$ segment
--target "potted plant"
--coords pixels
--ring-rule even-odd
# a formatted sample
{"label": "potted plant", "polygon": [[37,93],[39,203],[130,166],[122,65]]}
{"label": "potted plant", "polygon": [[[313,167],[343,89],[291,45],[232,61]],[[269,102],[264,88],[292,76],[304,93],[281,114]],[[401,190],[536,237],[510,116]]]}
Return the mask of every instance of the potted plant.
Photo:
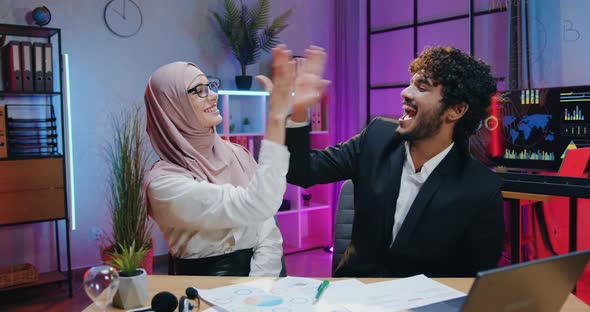
{"label": "potted plant", "polygon": [[128,246],[121,244],[117,244],[118,248],[114,248],[110,253],[111,259],[106,263],[119,271],[119,287],[113,298],[113,306],[124,309],[131,309],[144,306],[147,301],[149,293],[148,294],[147,272],[143,269],[138,267],[141,261],[145,256],[148,250],[145,246],[136,246],[135,241]]}
{"label": "potted plant", "polygon": [[302,193],[303,203],[304,206],[308,206],[310,205],[310,201],[312,197],[312,194],[305,192],[306,193]]}
{"label": "potted plant", "polygon": [[241,76],[235,76],[237,89],[244,90],[250,89],[252,81],[252,76],[246,76],[246,66],[254,64],[258,62],[261,54],[261,50],[268,52],[278,44],[278,34],[288,26],[286,22],[292,12],[291,8],[271,21],[271,11],[270,0],[257,0],[256,4],[250,9],[240,1],[239,5],[233,0],[224,0],[224,11],[223,16],[215,12],[213,14],[227,40],[226,44],[231,48],[233,54],[241,65]]}
{"label": "potted plant", "polygon": [[147,141],[144,135],[144,127],[142,106],[139,105],[123,112],[119,118],[113,118],[113,127],[114,137],[107,149],[107,156],[110,167],[109,183],[110,195],[109,205],[111,217],[112,228],[111,235],[102,251],[103,261],[107,263],[113,253],[123,253],[122,248],[127,248],[132,245],[137,246],[137,250],[147,249],[147,251],[140,260],[143,268],[150,274],[152,273],[153,253],[151,234],[152,224],[148,218],[143,189],[144,179],[147,165],[150,159],[150,154],[147,147]]}
{"label": "potted plant", "polygon": [[251,123],[248,117],[245,117],[242,122],[242,132],[245,133],[251,133]]}

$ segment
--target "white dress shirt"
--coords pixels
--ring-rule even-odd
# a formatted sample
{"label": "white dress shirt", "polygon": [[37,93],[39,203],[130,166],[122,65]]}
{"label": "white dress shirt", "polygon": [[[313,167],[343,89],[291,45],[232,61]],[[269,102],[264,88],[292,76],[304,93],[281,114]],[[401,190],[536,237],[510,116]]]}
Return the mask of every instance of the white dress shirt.
{"label": "white dress shirt", "polygon": [[410,152],[410,147],[408,142],[404,143],[406,154],[406,158],[403,166],[400,184],[399,194],[397,199],[396,206],[393,229],[392,230],[392,244],[393,243],[409,211],[411,206],[422,186],[430,175],[453,147],[454,143],[452,143],[445,149],[427,161],[422,167],[420,172],[416,172]]}
{"label": "white dress shirt", "polygon": [[[411,156],[409,142],[404,143],[406,154],[406,158],[403,166],[400,184],[399,194],[397,199],[394,223],[392,230],[392,245],[416,197],[422,186],[429,176],[454,146],[454,142],[438,154],[427,161],[422,167],[420,172],[416,172]],[[306,126],[310,123],[308,121],[300,122],[296,122],[288,118],[286,125],[287,128],[296,128]]]}
{"label": "white dress shirt", "polygon": [[160,228],[168,243],[170,253],[179,258],[199,258],[220,255],[242,249],[254,248],[254,255],[251,261],[250,276],[278,276],[282,267],[281,260],[283,252],[281,234],[273,218],[281,204],[286,187],[286,176],[288,169],[289,153],[286,146],[263,140],[260,151],[259,161],[254,175],[247,187],[236,187],[230,184],[218,185],[203,181],[196,181],[191,176],[177,175],[167,175],[158,177],[151,182],[148,188],[148,198],[151,206],[153,218]]}

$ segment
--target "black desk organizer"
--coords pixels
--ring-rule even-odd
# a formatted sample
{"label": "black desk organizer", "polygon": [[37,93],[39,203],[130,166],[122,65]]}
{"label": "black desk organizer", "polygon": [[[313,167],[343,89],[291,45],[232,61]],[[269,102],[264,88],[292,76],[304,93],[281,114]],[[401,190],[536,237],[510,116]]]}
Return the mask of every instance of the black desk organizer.
{"label": "black desk organizer", "polygon": [[38,156],[47,156],[58,155],[58,148],[57,121],[54,110],[53,105],[39,105],[31,104],[25,105],[21,104],[9,105],[6,105],[6,120],[7,136],[8,154],[10,158]]}

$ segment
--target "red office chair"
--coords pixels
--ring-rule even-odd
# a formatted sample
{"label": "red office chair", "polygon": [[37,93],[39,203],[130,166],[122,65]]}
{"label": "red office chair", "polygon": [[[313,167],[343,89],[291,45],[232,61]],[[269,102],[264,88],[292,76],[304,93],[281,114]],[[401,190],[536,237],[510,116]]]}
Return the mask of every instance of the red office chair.
{"label": "red office chair", "polygon": [[[533,258],[542,258],[554,255],[554,253],[561,254],[568,252],[569,228],[569,197],[551,196],[549,200],[543,204],[542,211],[545,218],[545,222],[548,236],[549,246],[542,246],[542,237],[539,236],[540,229],[534,230],[536,246]],[[559,170],[558,175],[565,177],[587,177],[585,170],[590,158],[590,148],[579,148],[581,149],[569,150]],[[578,199],[578,229],[588,229],[590,225],[590,215],[585,207],[589,207],[590,200],[586,199]],[[590,247],[590,236],[588,231],[579,231],[578,248],[586,249]]]}
{"label": "red office chair", "polygon": [[[568,252],[569,246],[569,197],[551,196],[547,202],[537,203],[538,208],[532,209],[532,216],[527,223],[531,225],[529,233],[533,237],[527,244],[532,251],[530,254],[531,260],[548,257],[557,254],[563,254]],[[558,175],[565,177],[588,177],[586,170],[590,157],[590,148],[578,148],[580,149],[569,150],[566,155],[559,170]],[[578,240],[577,249],[580,250],[590,249],[590,199],[584,199],[580,198],[578,201]],[[577,292],[578,296],[586,296],[590,303],[590,267],[587,267],[585,271],[577,285]],[[523,243],[527,243],[526,240],[527,233],[523,233]]]}

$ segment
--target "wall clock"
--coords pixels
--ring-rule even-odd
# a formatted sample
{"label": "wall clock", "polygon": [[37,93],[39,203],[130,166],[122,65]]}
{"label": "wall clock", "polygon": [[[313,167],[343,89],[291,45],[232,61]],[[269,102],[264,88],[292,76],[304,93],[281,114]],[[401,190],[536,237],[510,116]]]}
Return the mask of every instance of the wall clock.
{"label": "wall clock", "polygon": [[111,0],[106,5],[104,11],[104,20],[107,27],[112,33],[120,37],[130,37],[138,33],[142,26],[143,19],[140,7],[132,0]]}

